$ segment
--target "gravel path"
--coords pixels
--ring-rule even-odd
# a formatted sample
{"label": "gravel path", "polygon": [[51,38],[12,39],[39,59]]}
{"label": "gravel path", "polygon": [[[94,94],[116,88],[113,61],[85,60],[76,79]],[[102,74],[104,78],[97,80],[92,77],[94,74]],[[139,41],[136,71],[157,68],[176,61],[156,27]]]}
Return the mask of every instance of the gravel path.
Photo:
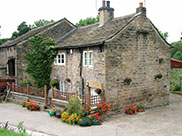
{"label": "gravel path", "polygon": [[[156,108],[150,109],[145,112],[141,113],[137,113],[136,115],[126,115],[124,114],[115,116],[112,120],[106,121],[100,126],[84,127],[74,126],[63,123],[60,120],[53,117],[52,118],[45,112],[31,112],[23,108],[19,105],[13,104],[12,103],[0,104],[0,122],[4,122],[9,121],[12,126],[17,126],[19,122],[24,122],[24,126],[26,129],[47,134],[49,136],[182,136],[182,96],[173,94],[170,94],[170,105]],[[37,134],[37,136],[41,136],[41,134]]]}

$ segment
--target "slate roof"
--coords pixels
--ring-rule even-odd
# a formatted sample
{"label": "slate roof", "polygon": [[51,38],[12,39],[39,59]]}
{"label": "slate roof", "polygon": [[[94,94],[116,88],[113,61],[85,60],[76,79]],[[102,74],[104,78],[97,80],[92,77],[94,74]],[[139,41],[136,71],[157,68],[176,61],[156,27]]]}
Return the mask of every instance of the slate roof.
{"label": "slate roof", "polygon": [[107,21],[103,26],[99,26],[99,23],[98,23],[91,25],[78,28],[71,32],[66,36],[60,38],[57,42],[56,47],[57,49],[62,48],[74,48],[87,46],[98,45],[103,44],[104,41],[110,38],[116,34],[122,29],[126,26],[127,26],[130,21],[134,18],[136,14],[131,14],[129,15],[112,19]]}
{"label": "slate roof", "polygon": [[10,40],[1,45],[0,48],[3,48],[16,45],[17,44],[35,35],[55,25],[56,25],[61,22],[65,20],[66,21],[73,25],[74,27],[74,25],[65,18],[64,18],[60,20],[49,24],[45,26],[35,29],[31,30],[28,32],[17,38],[13,40]]}

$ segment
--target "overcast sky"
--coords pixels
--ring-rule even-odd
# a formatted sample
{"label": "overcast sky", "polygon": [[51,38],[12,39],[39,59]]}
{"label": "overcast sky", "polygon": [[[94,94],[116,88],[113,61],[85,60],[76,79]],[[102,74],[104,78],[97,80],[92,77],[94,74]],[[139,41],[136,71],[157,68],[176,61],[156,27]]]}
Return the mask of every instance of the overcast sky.
{"label": "overcast sky", "polygon": [[[101,6],[102,0],[0,0],[0,23],[1,29],[0,27],[1,36],[0,38],[4,38],[11,37],[12,32],[16,30],[19,24],[24,21],[28,24],[33,24],[34,21],[41,19],[45,19],[50,20],[52,19],[56,21],[61,19],[65,17],[73,23],[77,23],[80,19],[84,19],[87,17],[96,17],[98,13],[97,9]],[[169,34],[168,43],[176,41],[180,39],[182,28],[182,0],[146,0],[147,15],[157,28],[163,32],[168,32]],[[145,0],[111,0],[111,5],[115,10],[115,17],[123,16],[129,14],[134,13],[139,5],[139,2],[143,2]]]}

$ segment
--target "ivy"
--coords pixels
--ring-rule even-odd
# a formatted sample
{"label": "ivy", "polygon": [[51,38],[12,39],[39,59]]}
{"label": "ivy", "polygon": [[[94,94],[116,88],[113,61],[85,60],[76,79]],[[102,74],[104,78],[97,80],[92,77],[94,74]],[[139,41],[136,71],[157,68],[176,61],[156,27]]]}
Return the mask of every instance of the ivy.
{"label": "ivy", "polygon": [[41,36],[35,36],[29,40],[30,44],[30,49],[27,51],[25,56],[27,60],[27,66],[26,71],[30,76],[34,82],[37,88],[41,88],[45,85],[47,85],[49,88],[50,82],[50,77],[52,69],[52,66],[51,66],[57,54],[57,51],[54,50],[55,41],[50,38],[45,37]]}

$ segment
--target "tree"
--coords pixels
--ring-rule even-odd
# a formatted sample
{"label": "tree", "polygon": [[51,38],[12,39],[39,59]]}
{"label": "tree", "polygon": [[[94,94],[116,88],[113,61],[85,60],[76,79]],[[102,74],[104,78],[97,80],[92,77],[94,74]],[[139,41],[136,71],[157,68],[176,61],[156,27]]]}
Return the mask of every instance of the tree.
{"label": "tree", "polygon": [[77,24],[76,22],[76,26],[81,27],[81,26],[85,26],[99,22],[99,16],[95,17],[97,18],[92,17],[88,17],[85,19],[80,19],[80,20]]}
{"label": "tree", "polygon": [[168,32],[164,32],[164,34],[162,31],[158,30],[161,36],[167,41],[168,36]]}
{"label": "tree", "polygon": [[[175,54],[175,57],[176,59],[180,57],[176,57],[177,56],[179,56],[179,54],[178,50],[179,51],[182,52],[182,41],[179,41],[171,43],[171,48],[172,46],[171,52],[171,56],[173,59]],[[177,52],[178,52],[178,54],[176,54]]]}
{"label": "tree", "polygon": [[54,22],[54,20],[49,20],[51,21],[47,20],[41,19],[39,20],[34,22],[34,24],[30,27],[33,29],[47,25],[50,23]]}
{"label": "tree", "polygon": [[49,87],[50,83],[50,77],[52,69],[52,66],[51,66],[57,54],[57,51],[54,50],[54,47],[55,41],[50,38],[48,38],[40,36],[35,36],[29,40],[31,47],[27,52],[25,56],[27,60],[27,66],[26,71],[30,76],[31,77],[38,88],[42,88],[45,84],[46,85]]}
{"label": "tree", "polygon": [[7,41],[11,39],[9,38],[2,38],[4,39],[0,39],[0,45],[1,45]]}
{"label": "tree", "polygon": [[182,61],[182,51],[177,51],[174,55],[173,57],[174,59]]}
{"label": "tree", "polygon": [[20,36],[26,33],[31,30],[31,26],[26,24],[26,22],[22,22],[18,27],[17,29],[19,34],[19,36]]}
{"label": "tree", "polygon": [[11,38],[12,40],[15,39],[20,36],[26,33],[31,30],[31,26],[26,24],[26,22],[22,22],[17,28],[18,32],[16,32],[16,31],[12,33],[12,37]]}

